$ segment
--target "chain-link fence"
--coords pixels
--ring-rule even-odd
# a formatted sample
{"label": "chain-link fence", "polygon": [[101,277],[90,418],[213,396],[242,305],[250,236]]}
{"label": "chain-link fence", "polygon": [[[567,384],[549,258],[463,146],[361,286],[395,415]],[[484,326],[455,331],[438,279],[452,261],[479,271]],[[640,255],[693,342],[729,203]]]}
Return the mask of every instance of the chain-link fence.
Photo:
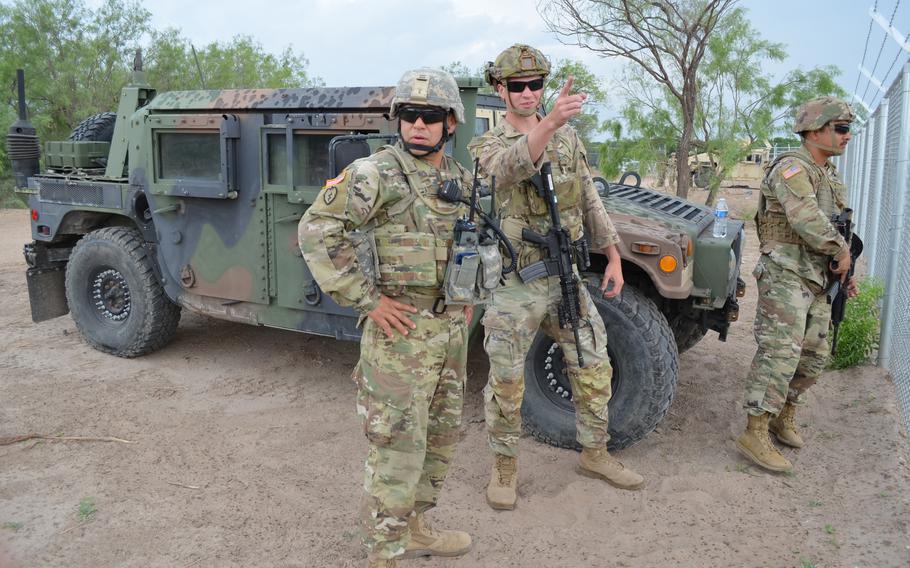
{"label": "chain-link fence", "polygon": [[849,198],[856,223],[856,232],[864,240],[866,263],[869,273],[886,284],[882,311],[879,365],[887,369],[894,378],[905,426],[910,430],[910,253],[910,170],[910,65],[909,61],[888,89],[884,98],[865,123],[858,129],[840,162],[843,177],[850,191]]}

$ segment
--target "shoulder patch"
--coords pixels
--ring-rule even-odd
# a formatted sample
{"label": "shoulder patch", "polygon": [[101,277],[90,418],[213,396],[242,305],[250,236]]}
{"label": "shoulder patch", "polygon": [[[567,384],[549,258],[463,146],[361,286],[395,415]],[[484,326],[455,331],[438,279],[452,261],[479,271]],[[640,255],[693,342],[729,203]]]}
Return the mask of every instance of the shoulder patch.
{"label": "shoulder patch", "polygon": [[796,175],[802,171],[802,169],[799,165],[795,163],[791,163],[789,166],[782,170],[781,174],[784,179],[789,179]]}
{"label": "shoulder patch", "polygon": [[334,201],[337,196],[338,192],[337,188],[334,186],[326,186],[323,191],[323,200],[326,205],[330,205]]}

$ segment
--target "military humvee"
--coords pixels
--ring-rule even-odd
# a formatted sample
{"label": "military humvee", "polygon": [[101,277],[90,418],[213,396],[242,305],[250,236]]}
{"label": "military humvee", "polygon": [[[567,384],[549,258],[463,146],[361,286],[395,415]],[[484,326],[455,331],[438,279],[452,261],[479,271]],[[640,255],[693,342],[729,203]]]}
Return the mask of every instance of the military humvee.
{"label": "military humvee", "polygon": [[[20,120],[11,127],[8,143],[19,190],[29,201],[33,241],[24,247],[33,319],[38,322],[70,313],[85,340],[95,348],[120,357],[136,357],[164,347],[173,337],[183,309],[227,320],[323,335],[345,340],[358,340],[357,315],[323,295],[300,255],[296,224],[325,182],[352,161],[394,138],[398,125],[386,118],[394,87],[255,89],[156,93],[139,70],[122,93],[117,112],[92,116],[76,127],[68,141],[46,142],[43,170],[39,170],[37,141],[20,105]],[[678,355],[715,329],[723,340],[738,311],[736,296],[745,289],[739,277],[743,223],[731,221],[727,238],[711,237],[711,209],[643,188],[633,173],[634,183],[596,181],[622,238],[621,249],[626,286],[618,299],[597,301],[609,332],[609,352],[615,371],[611,415],[612,448],[628,447],[654,429],[668,409],[677,385]],[[527,386],[523,410],[527,430],[540,439],[563,447],[575,447],[572,394],[558,346],[541,333],[526,360]],[[478,79],[459,80],[469,121],[459,126],[448,151],[470,167],[466,143],[489,124],[476,119]],[[588,280],[592,290],[597,288],[606,260],[594,254]]]}

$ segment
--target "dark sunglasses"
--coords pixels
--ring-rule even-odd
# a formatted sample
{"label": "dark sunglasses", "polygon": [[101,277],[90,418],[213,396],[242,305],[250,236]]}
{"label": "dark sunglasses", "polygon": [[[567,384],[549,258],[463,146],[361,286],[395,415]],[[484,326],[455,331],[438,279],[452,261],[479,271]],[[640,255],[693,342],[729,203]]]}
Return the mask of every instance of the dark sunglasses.
{"label": "dark sunglasses", "polygon": [[506,86],[509,93],[522,93],[526,88],[530,88],[531,91],[537,91],[542,89],[544,85],[544,78],[540,78],[529,81],[522,82],[520,81],[507,81]]}
{"label": "dark sunglasses", "polygon": [[444,109],[425,107],[405,107],[398,110],[398,115],[401,120],[410,123],[415,123],[419,117],[425,125],[435,124],[443,121],[447,118],[448,111]]}
{"label": "dark sunglasses", "polygon": [[850,124],[833,124],[833,128],[836,133],[842,135],[850,133]]}

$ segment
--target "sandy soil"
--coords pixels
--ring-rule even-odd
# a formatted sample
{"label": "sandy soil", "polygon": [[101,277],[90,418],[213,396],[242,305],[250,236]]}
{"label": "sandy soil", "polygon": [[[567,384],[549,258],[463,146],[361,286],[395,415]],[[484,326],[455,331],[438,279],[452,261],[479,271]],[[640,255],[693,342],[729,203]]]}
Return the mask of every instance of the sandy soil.
{"label": "sandy soil", "polygon": [[[121,360],[97,352],[81,341],[69,316],[35,325],[30,319],[21,247],[29,237],[25,211],[0,211],[0,437],[35,433],[60,436],[115,437],[136,443],[33,440],[0,447],[0,567],[359,567],[363,561],[355,530],[365,445],[353,407],[354,387],[348,378],[357,357],[358,345],[292,333],[215,321],[185,313],[175,341],[160,352],[135,360]],[[487,364],[481,348],[472,352],[463,438],[440,507],[430,516],[438,525],[468,529],[477,543],[465,558],[402,562],[402,566],[448,567],[725,566],[907,567],[910,563],[910,479],[908,443],[900,425],[893,384],[884,372],[871,366],[823,376],[810,407],[798,417],[809,445],[800,451],[784,450],[797,466],[793,476],[770,475],[751,467],[737,455],[731,439],[742,428],[741,383],[753,352],[754,281],[747,277],[750,289],[727,343],[720,343],[714,333],[681,357],[679,392],[664,423],[643,442],[620,453],[623,460],[648,477],[642,492],[622,492],[574,473],[576,454],[523,438],[519,506],[514,512],[492,512],[482,497],[491,459],[485,444],[481,399]],[[748,210],[753,197],[744,190],[730,190],[733,213]],[[747,273],[757,258],[753,232],[745,262]]]}

